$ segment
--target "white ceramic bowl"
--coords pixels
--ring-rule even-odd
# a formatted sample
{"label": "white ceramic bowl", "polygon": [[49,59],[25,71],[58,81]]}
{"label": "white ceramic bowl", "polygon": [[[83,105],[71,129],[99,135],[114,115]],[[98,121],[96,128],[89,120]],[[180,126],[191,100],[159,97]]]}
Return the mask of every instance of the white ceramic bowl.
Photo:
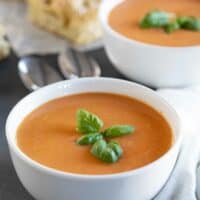
{"label": "white ceramic bowl", "polygon": [[[156,195],[163,186],[168,178],[174,166],[180,147],[181,140],[179,119],[175,111],[160,97],[154,92],[149,89],[134,83],[117,79],[103,78],[84,78],[81,79],[59,82],[43,88],[29,95],[20,101],[12,110],[8,117],[6,125],[6,134],[11,156],[15,169],[20,180],[29,193],[38,200],[113,200],[145,200],[150,199]],[[175,142],[171,149],[160,158],[150,164],[135,170],[109,175],[82,175],[63,172],[52,169],[42,165],[34,161],[23,153],[16,144],[16,134],[17,128],[26,115],[42,104],[50,100],[70,94],[82,93],[85,92],[104,92],[128,95],[147,103],[163,114],[171,126],[175,137]]]}
{"label": "white ceramic bowl", "polygon": [[108,17],[112,9],[118,4],[125,0],[104,0],[101,6],[99,15],[103,30],[104,34],[103,41],[107,54],[111,61],[118,70],[123,74],[129,78],[154,87],[177,87],[200,83],[200,64],[199,60],[200,54],[200,46],[176,47],[172,47],[153,45],[145,43],[130,39],[115,31],[111,28],[108,22]]}

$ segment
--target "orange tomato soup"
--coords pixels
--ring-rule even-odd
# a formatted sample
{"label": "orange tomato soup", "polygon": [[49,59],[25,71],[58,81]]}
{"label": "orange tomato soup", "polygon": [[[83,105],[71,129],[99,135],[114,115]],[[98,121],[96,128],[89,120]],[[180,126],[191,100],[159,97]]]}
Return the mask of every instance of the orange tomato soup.
{"label": "orange tomato soup", "polygon": [[189,16],[200,17],[200,0],[126,0],[114,8],[111,12],[109,18],[109,23],[112,28],[113,29],[123,35],[131,39],[137,40],[146,43],[154,44],[164,46],[187,46],[200,45],[200,32],[196,31],[184,30],[178,30],[174,32],[169,34],[164,32],[164,30],[157,28],[143,29],[139,27],[139,22],[148,12],[156,9],[174,13],[178,16],[182,16],[184,15]]}
{"label": "orange tomato soup", "polygon": [[[103,93],[84,93],[75,95],[63,97],[49,102],[36,109],[25,118],[19,127],[17,133],[17,142],[20,149],[28,156],[32,159],[48,167],[67,172],[82,174],[111,174],[130,170],[141,167],[154,161],[160,157],[169,150],[173,142],[173,136],[172,131],[168,123],[162,115],[151,107],[135,99],[119,95]],[[76,139],[80,137],[80,133],[76,132],[76,110],[83,108],[98,115],[104,122],[104,129],[115,124],[129,124],[135,126],[136,130],[133,134],[112,139],[119,142],[123,149],[123,154],[117,163],[110,164],[106,163],[94,157],[90,152],[91,146],[81,146],[75,143]]]}

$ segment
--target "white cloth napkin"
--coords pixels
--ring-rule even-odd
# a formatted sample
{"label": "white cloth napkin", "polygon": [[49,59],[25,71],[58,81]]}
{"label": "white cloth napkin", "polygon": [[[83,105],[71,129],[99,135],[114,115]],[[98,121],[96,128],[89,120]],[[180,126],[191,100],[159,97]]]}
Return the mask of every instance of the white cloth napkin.
{"label": "white cloth napkin", "polygon": [[184,138],[181,151],[175,167],[167,183],[160,192],[155,198],[155,200],[195,200],[200,199],[200,167],[198,166],[200,163],[200,90],[197,88],[191,88],[189,89],[162,89],[157,91],[159,95],[160,95],[165,99],[173,106],[180,116],[183,128]]}

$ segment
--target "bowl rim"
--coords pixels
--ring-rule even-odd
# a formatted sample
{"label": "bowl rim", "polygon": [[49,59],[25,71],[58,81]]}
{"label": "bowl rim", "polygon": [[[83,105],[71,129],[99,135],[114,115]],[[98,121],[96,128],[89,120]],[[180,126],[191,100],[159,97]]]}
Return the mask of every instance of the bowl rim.
{"label": "bowl rim", "polygon": [[[180,151],[180,146],[182,139],[183,134],[181,134],[181,125],[180,118],[178,114],[174,108],[164,99],[149,88],[140,84],[129,81],[119,79],[115,78],[95,77],[97,78],[92,78],[83,78],[71,80],[66,80],[51,84],[29,94],[20,100],[11,110],[8,115],[5,126],[7,143],[8,143],[10,149],[24,162],[33,168],[34,168],[43,173],[54,176],[71,179],[76,179],[91,180],[89,181],[96,180],[117,179],[139,174],[146,170],[149,170],[163,160],[178,147]],[[88,81],[93,81],[91,80],[95,81],[99,80],[103,81],[118,82],[122,84],[128,84],[139,88],[150,95],[156,96],[163,105],[167,107],[168,110],[175,116],[177,124],[177,136],[174,142],[170,148],[161,156],[152,162],[148,163],[148,164],[141,167],[135,169],[117,173],[109,174],[83,174],[68,172],[63,171],[52,168],[39,163],[28,156],[18,147],[16,140],[14,141],[11,136],[8,125],[12,115],[14,114],[15,109],[23,103],[27,99],[38,94],[41,90],[46,90],[51,87],[56,87],[64,85],[67,83],[73,84],[73,82],[81,82],[78,84],[83,84]],[[17,131],[14,133],[16,137]],[[157,107],[151,106],[155,109]],[[55,97],[54,100],[59,97]]]}
{"label": "bowl rim", "polygon": [[112,10],[118,5],[122,3],[126,0],[118,0],[114,2],[114,5],[109,8],[109,11],[105,13],[105,9],[110,2],[105,0],[104,0],[100,6],[99,13],[99,19],[103,29],[108,32],[116,38],[122,40],[122,42],[129,43],[132,45],[134,45],[142,47],[155,48],[159,49],[176,50],[185,50],[198,49],[199,51],[200,45],[196,45],[178,46],[168,46],[156,44],[147,43],[134,39],[127,37],[120,33],[116,31],[110,26],[108,22],[108,18]]}

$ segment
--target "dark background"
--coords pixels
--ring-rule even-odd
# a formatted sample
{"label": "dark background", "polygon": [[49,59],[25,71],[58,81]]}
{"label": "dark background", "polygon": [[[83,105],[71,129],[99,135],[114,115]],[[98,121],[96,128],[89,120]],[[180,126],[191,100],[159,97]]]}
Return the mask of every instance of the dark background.
{"label": "dark background", "polygon": [[[5,123],[9,112],[16,103],[22,98],[30,92],[23,86],[23,85],[18,75],[17,68],[17,63],[19,59],[12,53],[10,57],[5,60],[0,62],[0,200],[34,200],[25,190],[19,181],[17,177],[11,162],[5,137]],[[108,60],[103,49],[101,49],[91,52],[90,51],[90,55],[94,57],[99,63],[101,67],[102,71],[102,76],[110,77],[125,78],[116,71]],[[57,69],[57,55],[49,55],[43,57],[48,63]]]}

